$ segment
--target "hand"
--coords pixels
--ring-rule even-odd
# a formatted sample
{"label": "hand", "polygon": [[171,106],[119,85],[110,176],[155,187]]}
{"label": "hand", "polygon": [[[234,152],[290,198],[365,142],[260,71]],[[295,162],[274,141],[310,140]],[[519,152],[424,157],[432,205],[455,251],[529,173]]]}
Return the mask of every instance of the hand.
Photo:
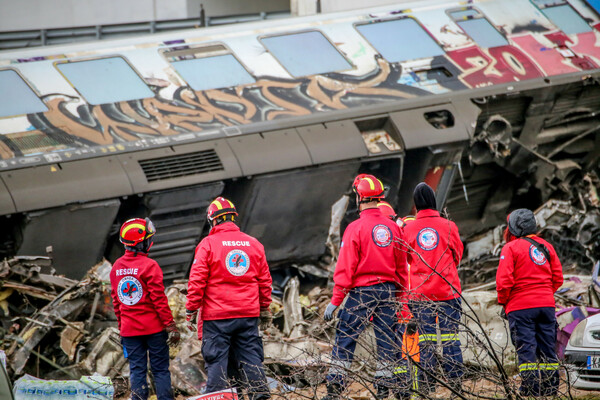
{"label": "hand", "polygon": [[198,310],[191,311],[186,309],[186,321],[188,330],[192,332],[196,332],[197,330],[196,324],[198,315]]}
{"label": "hand", "polygon": [[172,321],[166,328],[166,330],[168,334],[167,345],[170,346],[175,346],[179,343],[180,339],[180,333],[178,330],[174,321]]}
{"label": "hand", "polygon": [[330,303],[327,307],[324,313],[324,315],[323,317],[325,321],[329,321],[333,319],[333,314],[338,307]]}
{"label": "hand", "polygon": [[259,321],[259,326],[261,331],[263,331],[270,327],[272,323],[273,318],[269,308],[267,307],[268,308],[263,308],[260,310]]}

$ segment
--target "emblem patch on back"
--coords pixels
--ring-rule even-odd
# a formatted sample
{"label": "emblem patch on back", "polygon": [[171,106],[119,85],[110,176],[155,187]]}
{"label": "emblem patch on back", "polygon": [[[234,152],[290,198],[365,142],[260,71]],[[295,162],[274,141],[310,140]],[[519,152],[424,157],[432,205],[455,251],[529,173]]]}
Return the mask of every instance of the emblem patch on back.
{"label": "emblem patch on back", "polygon": [[436,248],[439,242],[439,236],[436,230],[429,227],[427,227],[420,230],[417,236],[417,243],[420,248],[424,250],[428,251],[432,250]]}
{"label": "emblem patch on back", "polygon": [[227,269],[232,275],[239,276],[243,276],[248,270],[250,266],[250,260],[248,255],[244,251],[235,249],[229,252],[226,257],[225,264]]}
{"label": "emblem patch on back", "polygon": [[119,299],[122,304],[130,306],[134,305],[140,301],[143,295],[143,289],[141,284],[137,278],[130,276],[126,276],[119,281],[117,290]]}
{"label": "emblem patch on back", "polygon": [[542,265],[546,263],[546,258],[544,254],[538,250],[536,246],[532,245],[531,245],[529,249],[529,252],[530,258],[534,263],[538,265]]}
{"label": "emblem patch on back", "polygon": [[383,224],[379,224],[374,227],[372,231],[372,238],[376,245],[380,247],[386,247],[390,245],[392,241],[392,234],[390,228]]}

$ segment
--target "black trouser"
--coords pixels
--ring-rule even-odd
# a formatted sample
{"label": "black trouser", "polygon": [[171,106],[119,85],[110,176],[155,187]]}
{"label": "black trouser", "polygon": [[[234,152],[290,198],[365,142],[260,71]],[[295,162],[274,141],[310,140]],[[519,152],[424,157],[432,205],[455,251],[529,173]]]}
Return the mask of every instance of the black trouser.
{"label": "black trouser", "polygon": [[146,400],[148,396],[147,372],[148,356],[150,360],[150,364],[156,387],[157,400],[172,400],[173,396],[171,388],[171,379],[169,369],[169,348],[167,344],[167,340],[168,336],[166,331],[162,331],[154,334],[128,337],[122,337],[122,342],[128,354],[128,358],[130,367],[130,376],[131,396],[132,400]]}
{"label": "black trouser", "polygon": [[559,384],[558,360],[555,350],[557,331],[557,325],[554,307],[540,307],[513,311],[508,314],[508,318],[512,340],[517,352],[520,374],[522,378],[522,382],[520,390],[523,395],[530,396],[551,396],[556,395]]}
{"label": "black trouser", "polygon": [[238,362],[240,379],[251,400],[270,398],[268,387],[262,364],[264,360],[262,340],[258,331],[258,318],[236,318],[230,319],[204,321],[203,326],[202,353],[205,363],[205,367],[207,374],[207,393],[229,389],[233,384],[228,378],[228,365],[232,357]]}

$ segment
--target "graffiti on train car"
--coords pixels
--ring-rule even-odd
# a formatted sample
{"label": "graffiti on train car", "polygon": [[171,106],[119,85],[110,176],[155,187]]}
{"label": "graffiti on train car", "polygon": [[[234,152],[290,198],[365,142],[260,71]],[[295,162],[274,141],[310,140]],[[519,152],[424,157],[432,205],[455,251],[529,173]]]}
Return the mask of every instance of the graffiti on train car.
{"label": "graffiti on train car", "polygon": [[[174,92],[172,100],[162,97],[157,86],[152,87],[157,97],[109,104],[97,105],[84,104],[77,106],[77,115],[70,111],[67,104],[78,99],[56,94],[43,97],[49,111],[29,115],[28,119],[37,130],[47,133],[60,143],[71,144],[75,140],[87,145],[105,145],[123,141],[134,141],[145,137],[178,135],[183,133],[267,121],[294,116],[308,115],[312,113],[337,110],[432,94],[424,89],[400,83],[402,69],[400,63],[390,64],[378,55],[376,70],[359,77],[338,73],[332,73],[291,80],[269,77],[259,77],[255,83],[232,88],[195,91],[187,86],[180,87]],[[9,139],[5,144],[9,148],[0,152],[2,158],[21,154],[19,147]],[[454,87],[464,88],[467,86],[454,82]]]}

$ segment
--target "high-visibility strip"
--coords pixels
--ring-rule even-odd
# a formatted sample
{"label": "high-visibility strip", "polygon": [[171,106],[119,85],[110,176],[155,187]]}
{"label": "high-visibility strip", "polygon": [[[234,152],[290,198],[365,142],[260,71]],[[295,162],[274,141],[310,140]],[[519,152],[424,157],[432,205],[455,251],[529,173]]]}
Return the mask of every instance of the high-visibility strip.
{"label": "high-visibility strip", "polygon": [[413,392],[411,395],[410,399],[413,400],[419,398],[418,394],[419,390],[418,369],[419,368],[415,365],[412,366],[414,372],[413,375],[412,384]]}
{"label": "high-visibility strip", "polygon": [[409,372],[408,371],[408,368],[406,366],[402,366],[400,367],[396,367],[394,371],[395,376],[396,375]]}
{"label": "high-visibility strip", "polygon": [[376,189],[375,188],[375,185],[372,179],[371,179],[367,177],[363,178],[363,179],[369,182],[370,188],[372,190]]}
{"label": "high-visibility strip", "polygon": [[525,363],[519,365],[519,370],[520,372],[527,371],[537,370],[539,369],[539,365],[536,363]]}
{"label": "high-visibility strip", "polygon": [[135,228],[140,229],[143,231],[145,231],[146,227],[144,225],[138,224],[132,224],[124,228],[121,235],[124,237],[126,233],[130,230]]}
{"label": "high-visibility strip", "polygon": [[216,200],[211,203],[213,204],[218,208],[216,209],[221,210],[223,207],[220,202],[221,201]]}
{"label": "high-visibility strip", "polygon": [[419,343],[427,341],[437,341],[437,334],[420,334],[419,337]]}
{"label": "high-visibility strip", "polygon": [[459,337],[458,334],[442,334],[441,336],[441,340],[442,342],[447,341],[459,341]]}
{"label": "high-visibility strip", "polygon": [[540,363],[539,365],[539,369],[542,370],[555,370],[559,369],[560,366],[559,363]]}

